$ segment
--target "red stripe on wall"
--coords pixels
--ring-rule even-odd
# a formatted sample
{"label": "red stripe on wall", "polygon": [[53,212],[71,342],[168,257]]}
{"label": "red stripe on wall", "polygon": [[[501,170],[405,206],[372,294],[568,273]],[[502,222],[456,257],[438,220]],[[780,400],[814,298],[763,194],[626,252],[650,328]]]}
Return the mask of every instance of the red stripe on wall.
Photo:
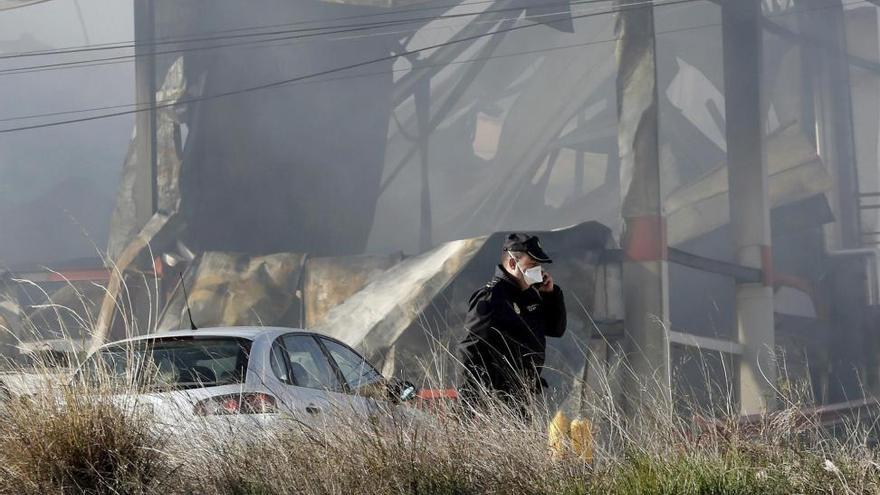
{"label": "red stripe on wall", "polygon": [[626,218],[626,230],[623,241],[623,250],[628,261],[656,261],[668,259],[668,251],[666,231],[666,219],[658,215],[643,216]]}

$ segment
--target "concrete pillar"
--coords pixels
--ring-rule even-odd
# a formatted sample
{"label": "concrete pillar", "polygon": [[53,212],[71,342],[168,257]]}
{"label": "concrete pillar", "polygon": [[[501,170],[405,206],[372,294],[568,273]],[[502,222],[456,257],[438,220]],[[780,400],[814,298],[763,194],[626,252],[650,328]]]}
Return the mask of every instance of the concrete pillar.
{"label": "concrete pillar", "polygon": [[135,96],[140,108],[147,108],[152,110],[141,111],[136,114],[135,125],[136,132],[135,141],[135,157],[136,169],[133,199],[137,229],[142,228],[153,215],[157,203],[156,178],[157,169],[156,148],[156,112],[151,109],[156,104],[156,88],[155,57],[151,55],[157,48],[151,44],[155,37],[155,25],[154,0],[134,0],[134,28],[136,44],[135,75],[136,85]]}
{"label": "concrete pillar", "polygon": [[722,5],[722,16],[728,176],[730,196],[730,222],[736,244],[737,260],[740,265],[762,269],[764,274],[762,283],[738,283],[736,291],[737,324],[739,340],[744,349],[740,361],[739,393],[742,414],[752,414],[772,409],[776,403],[774,391],[776,376],[771,254],[771,242],[767,170],[763,147],[763,106],[761,96],[762,40],[761,25],[761,0],[725,0]]}
{"label": "concrete pillar", "polygon": [[658,99],[653,8],[637,0],[618,0],[617,5],[620,10],[617,27],[618,33],[617,56],[618,60],[617,93],[619,122],[618,137],[623,225],[622,243],[625,256],[623,266],[623,293],[625,309],[625,329],[624,350],[630,372],[624,374],[625,403],[632,413],[642,406],[657,405],[658,400],[668,404],[671,398],[668,333],[669,317],[666,225],[662,207],[658,134]]}

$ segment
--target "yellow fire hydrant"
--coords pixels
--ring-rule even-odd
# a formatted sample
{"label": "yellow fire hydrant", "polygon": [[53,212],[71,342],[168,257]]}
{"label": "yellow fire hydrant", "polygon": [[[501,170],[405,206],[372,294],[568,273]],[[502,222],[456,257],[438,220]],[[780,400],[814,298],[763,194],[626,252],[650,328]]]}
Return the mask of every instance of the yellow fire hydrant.
{"label": "yellow fire hydrant", "polygon": [[591,464],[593,460],[593,439],[590,421],[585,418],[570,420],[562,411],[558,411],[551,421],[548,430],[548,445],[553,459],[561,459],[567,457],[570,453]]}

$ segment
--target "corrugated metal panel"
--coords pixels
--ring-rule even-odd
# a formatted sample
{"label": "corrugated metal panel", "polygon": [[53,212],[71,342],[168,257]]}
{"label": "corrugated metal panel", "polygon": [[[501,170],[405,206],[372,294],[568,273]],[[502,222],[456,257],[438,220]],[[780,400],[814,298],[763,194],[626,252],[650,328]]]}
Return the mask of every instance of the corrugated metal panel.
{"label": "corrugated metal panel", "polygon": [[367,256],[310,258],[306,264],[302,294],[305,311],[305,328],[313,328],[325,322],[328,312],[362,289],[375,277],[402,260],[402,254],[387,256]]}
{"label": "corrugated metal panel", "polygon": [[[242,254],[207,252],[196,259],[186,272],[185,277],[193,320],[199,327],[251,325],[272,325],[294,327],[299,326],[300,302],[296,295],[300,284],[304,254],[296,253],[283,253],[252,257]],[[189,327],[182,292],[178,286],[158,327],[160,331]]]}

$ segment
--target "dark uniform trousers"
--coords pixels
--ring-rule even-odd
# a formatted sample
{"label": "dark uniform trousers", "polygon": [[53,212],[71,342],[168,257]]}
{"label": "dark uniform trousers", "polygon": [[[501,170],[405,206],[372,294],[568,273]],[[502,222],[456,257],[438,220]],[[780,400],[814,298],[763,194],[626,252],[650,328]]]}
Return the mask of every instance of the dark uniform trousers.
{"label": "dark uniform trousers", "polygon": [[540,375],[545,361],[546,337],[562,337],[566,327],[566,312],[562,291],[557,285],[552,292],[541,292],[534,288],[523,290],[499,265],[492,281],[476,291],[470,298],[469,309],[465,323],[468,334],[459,346],[459,354],[465,369],[463,385],[459,391],[464,402],[478,405],[487,393],[507,403],[516,410],[522,410],[534,396],[542,391],[543,380]]}

